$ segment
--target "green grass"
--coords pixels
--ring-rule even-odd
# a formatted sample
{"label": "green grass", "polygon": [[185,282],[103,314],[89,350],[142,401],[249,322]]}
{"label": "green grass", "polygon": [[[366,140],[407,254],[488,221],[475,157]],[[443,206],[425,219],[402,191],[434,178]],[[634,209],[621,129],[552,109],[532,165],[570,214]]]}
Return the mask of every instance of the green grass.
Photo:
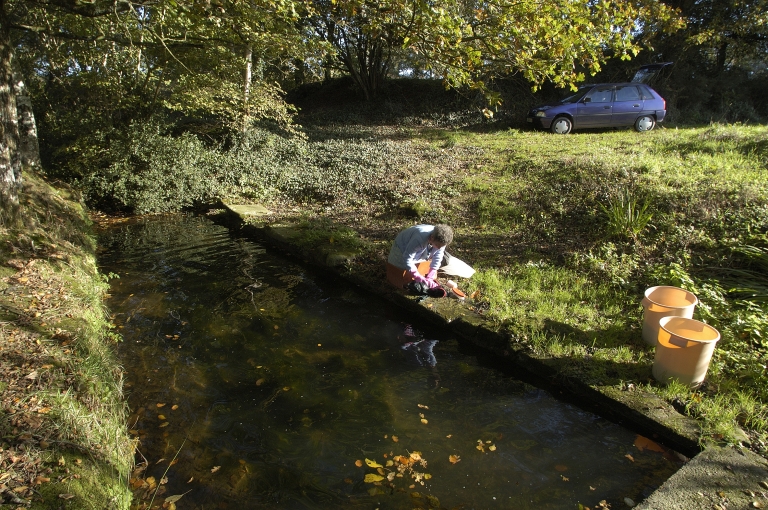
{"label": "green grass", "polygon": [[[34,174],[24,174],[25,183],[18,216],[3,216],[0,220],[0,266],[4,267],[0,298],[0,401],[4,410],[0,416],[0,470],[9,473],[3,482],[10,488],[33,486],[34,490],[17,492],[36,509],[62,505],[75,509],[128,508],[131,500],[128,478],[133,462],[134,445],[128,434],[126,423],[127,408],[122,391],[122,371],[112,351],[115,339],[103,301],[107,288],[106,279],[97,272],[90,223],[80,202],[65,189],[55,190]],[[35,374],[19,380],[18,367],[23,367],[21,376]]]}

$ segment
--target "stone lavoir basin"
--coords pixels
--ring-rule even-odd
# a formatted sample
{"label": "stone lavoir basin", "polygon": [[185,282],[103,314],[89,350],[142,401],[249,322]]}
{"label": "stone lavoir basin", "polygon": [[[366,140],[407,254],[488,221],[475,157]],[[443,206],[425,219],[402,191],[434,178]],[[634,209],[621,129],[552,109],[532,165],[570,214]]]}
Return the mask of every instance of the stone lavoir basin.
{"label": "stone lavoir basin", "polygon": [[99,234],[101,271],[120,275],[112,280],[108,305],[123,338],[117,353],[125,369],[131,432],[138,440],[137,468],[130,481],[137,501],[191,509],[296,508],[398,509],[403,508],[524,509],[623,508],[646,497],[683,464],[678,455],[646,438],[485,365],[466,346],[443,331],[421,324],[376,296],[364,295],[344,282],[311,271],[200,216],[170,215],[126,221]]}

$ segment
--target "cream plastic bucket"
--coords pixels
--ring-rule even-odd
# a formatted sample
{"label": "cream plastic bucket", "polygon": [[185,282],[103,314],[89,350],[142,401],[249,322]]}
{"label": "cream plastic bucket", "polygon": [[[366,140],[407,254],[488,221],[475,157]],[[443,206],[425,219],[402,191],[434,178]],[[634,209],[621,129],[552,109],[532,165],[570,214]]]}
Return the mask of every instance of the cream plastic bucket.
{"label": "cream plastic bucket", "polygon": [[676,379],[682,383],[695,388],[702,383],[706,375],[715,346],[720,337],[720,333],[714,328],[702,322],[688,318],[678,317],[665,317],[660,320],[660,324],[654,362],[652,370],[654,378],[660,382],[668,382],[672,379]]}
{"label": "cream plastic bucket", "polygon": [[695,305],[699,302],[697,297],[690,292],[677,287],[667,286],[657,286],[646,289],[642,303],[644,310],[644,317],[642,333],[643,338],[649,345],[656,345],[659,332],[659,322],[662,317],[671,316],[692,318]]}

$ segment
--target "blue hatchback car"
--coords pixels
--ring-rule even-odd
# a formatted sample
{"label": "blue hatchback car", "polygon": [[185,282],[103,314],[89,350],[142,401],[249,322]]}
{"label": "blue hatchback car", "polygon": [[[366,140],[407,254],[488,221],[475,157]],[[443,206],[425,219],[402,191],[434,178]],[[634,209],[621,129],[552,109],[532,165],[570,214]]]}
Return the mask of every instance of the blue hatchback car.
{"label": "blue hatchback car", "polygon": [[636,130],[642,132],[652,130],[658,122],[662,122],[666,114],[666,101],[654,90],[645,83],[629,82],[625,83],[607,83],[583,86],[573,95],[553,104],[544,105],[531,109],[527,116],[527,122],[540,129],[547,129],[556,134],[567,134],[576,129],[634,126]]}

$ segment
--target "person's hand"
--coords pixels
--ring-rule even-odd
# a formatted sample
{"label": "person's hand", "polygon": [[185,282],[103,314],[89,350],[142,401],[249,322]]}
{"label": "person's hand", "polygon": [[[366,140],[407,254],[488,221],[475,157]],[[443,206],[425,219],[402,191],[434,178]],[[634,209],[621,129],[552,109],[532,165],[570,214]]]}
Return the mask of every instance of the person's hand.
{"label": "person's hand", "polygon": [[433,269],[427,273],[426,278],[428,280],[435,280],[435,279],[437,276],[437,270]]}
{"label": "person's hand", "polygon": [[426,284],[428,285],[429,289],[433,289],[441,286],[440,285],[437,281],[436,281],[433,279],[426,279]]}
{"label": "person's hand", "polygon": [[416,271],[410,271],[409,273],[413,280],[419,283],[423,283],[428,285],[428,280]]}

